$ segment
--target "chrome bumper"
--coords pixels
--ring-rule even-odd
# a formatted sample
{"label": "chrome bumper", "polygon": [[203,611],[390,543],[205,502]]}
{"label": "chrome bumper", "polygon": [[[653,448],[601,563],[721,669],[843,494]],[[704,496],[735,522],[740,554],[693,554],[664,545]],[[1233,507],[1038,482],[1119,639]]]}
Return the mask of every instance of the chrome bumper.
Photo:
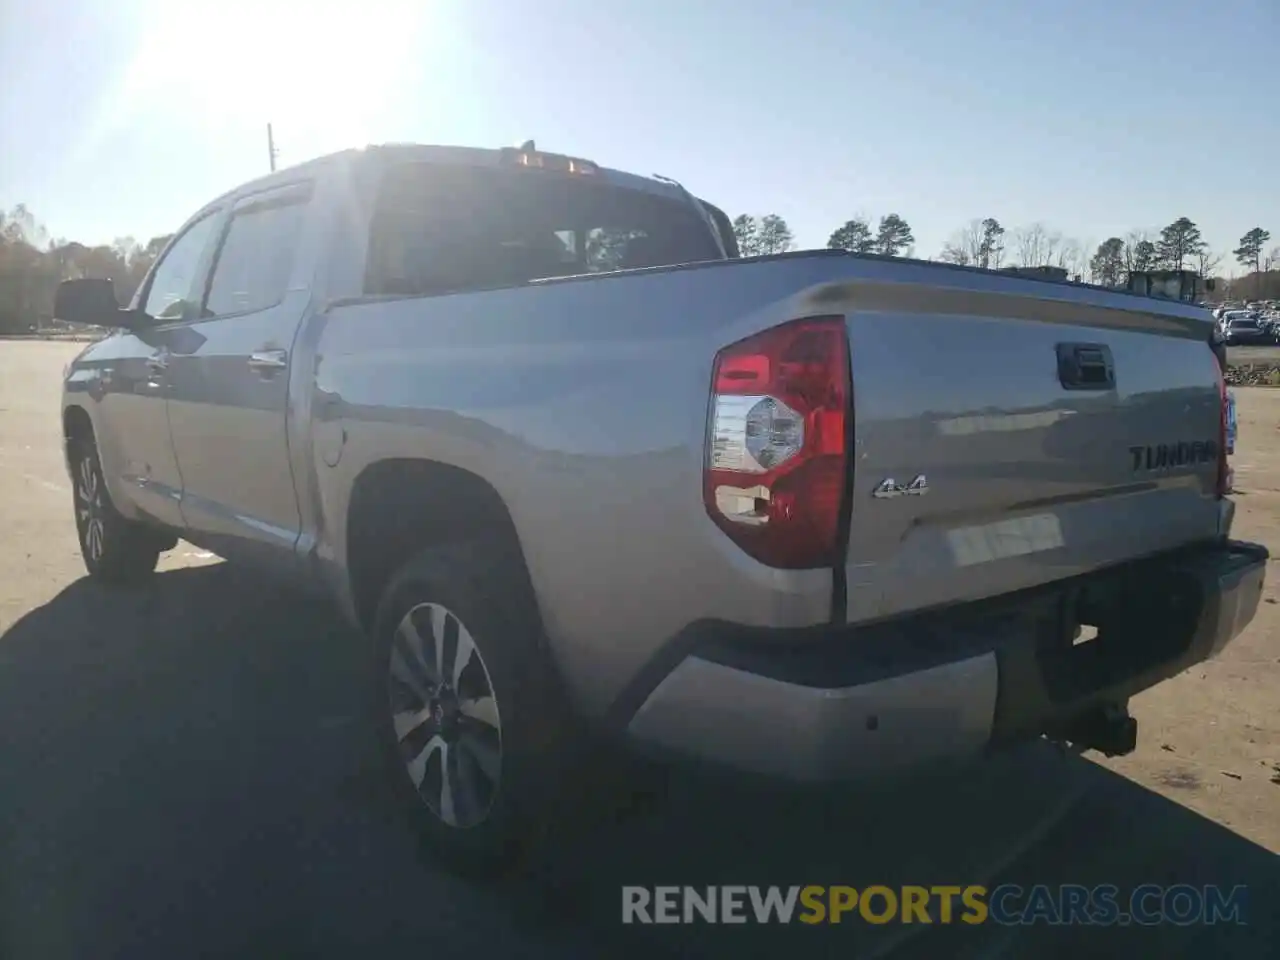
{"label": "chrome bumper", "polygon": [[[638,748],[797,781],[856,780],[981,756],[989,746],[1045,733],[1100,703],[1125,703],[1128,698],[1218,653],[1253,620],[1260,602],[1268,554],[1263,546],[1228,542],[1169,562],[1170,581],[1202,598],[1194,622],[1151,645],[1151,653],[1127,673],[1100,672],[1097,684],[1062,696],[1053,683],[1059,671],[1073,669],[1060,657],[1046,658],[1038,648],[1036,636],[1028,632],[989,637],[992,649],[921,669],[903,671],[849,686],[823,686],[766,675],[691,652],[657,683],[624,725],[628,737]],[[1131,657],[1133,645],[1123,641],[1110,647],[1121,661]],[[1222,525],[1229,530],[1234,507],[1224,500]]]}
{"label": "chrome bumper", "polygon": [[807,687],[765,677],[692,656],[685,660],[659,684],[634,717],[628,729],[633,739],[707,761],[787,779],[805,781],[858,778],[951,758],[980,755],[990,737],[998,686],[996,655],[990,654],[853,687],[832,689]]}

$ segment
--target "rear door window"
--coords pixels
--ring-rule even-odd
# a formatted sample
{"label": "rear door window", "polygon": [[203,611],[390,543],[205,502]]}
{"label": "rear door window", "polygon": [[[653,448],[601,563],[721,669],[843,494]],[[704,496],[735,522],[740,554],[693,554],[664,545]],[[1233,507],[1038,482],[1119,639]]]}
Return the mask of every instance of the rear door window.
{"label": "rear door window", "polygon": [[391,167],[384,178],[373,218],[365,293],[417,295],[516,285],[537,279],[718,259],[720,255],[706,223],[690,204],[584,177],[571,177],[539,171],[450,166],[419,163]]}

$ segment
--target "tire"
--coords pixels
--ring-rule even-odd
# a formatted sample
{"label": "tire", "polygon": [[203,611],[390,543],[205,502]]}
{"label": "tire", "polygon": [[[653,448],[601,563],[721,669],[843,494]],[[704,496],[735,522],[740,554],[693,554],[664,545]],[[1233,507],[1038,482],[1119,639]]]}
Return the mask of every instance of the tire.
{"label": "tire", "polygon": [[74,451],[72,461],[73,501],[76,525],[82,558],[90,577],[104,583],[116,584],[135,583],[143,580],[153,573],[164,544],[164,535],[143,524],[123,517],[113,505],[106,487],[96,447],[92,441],[79,441]]}
{"label": "tire", "polygon": [[519,556],[483,543],[448,544],[422,553],[399,570],[384,592],[374,620],[373,710],[376,733],[398,802],[433,852],[459,873],[490,876],[520,863],[550,827],[559,789],[572,762],[572,725],[543,646],[537,609]]}

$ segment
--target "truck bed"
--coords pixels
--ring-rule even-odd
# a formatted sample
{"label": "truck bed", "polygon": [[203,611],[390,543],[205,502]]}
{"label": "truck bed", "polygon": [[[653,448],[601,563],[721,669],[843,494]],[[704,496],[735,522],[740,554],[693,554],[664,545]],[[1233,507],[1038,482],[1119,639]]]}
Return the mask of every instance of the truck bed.
{"label": "truck bed", "polygon": [[[330,303],[317,347],[316,387],[327,410],[314,425],[318,469],[340,490],[377,457],[432,457],[489,479],[511,515],[561,668],[583,710],[601,714],[665,644],[693,621],[716,620],[750,626],[789,627],[878,620],[930,607],[996,596],[1216,536],[1217,366],[1208,344],[1211,322],[1203,309],[1096,288],[894,259],[816,252],[553,279],[510,288],[442,296],[356,299]],[[845,318],[852,376],[852,451],[847,530],[839,561],[819,569],[775,569],[750,558],[711,521],[703,498],[713,366],[718,351],[792,319],[833,315]],[[1116,382],[1104,389],[1067,389],[1059,379],[1057,344],[1107,347]],[[876,497],[886,480],[906,489],[919,476],[928,492]],[[340,465],[330,467],[329,458],[340,435],[347,438]],[[343,556],[341,534],[320,550]],[[346,504],[333,501],[324,513],[342,517]],[[607,657],[590,654],[603,641]]]}

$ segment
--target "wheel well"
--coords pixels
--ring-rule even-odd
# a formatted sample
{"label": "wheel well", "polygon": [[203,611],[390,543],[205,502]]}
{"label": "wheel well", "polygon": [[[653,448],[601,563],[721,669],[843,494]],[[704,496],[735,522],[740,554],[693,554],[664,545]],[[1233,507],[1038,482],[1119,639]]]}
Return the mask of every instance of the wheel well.
{"label": "wheel well", "polygon": [[[87,412],[79,406],[69,406],[64,409],[63,420],[66,461],[69,469],[75,470],[72,458],[75,454],[73,447],[78,444],[93,444],[95,440],[92,422]],[[174,548],[179,538],[177,531],[158,522],[147,516],[130,517],[130,522],[136,522],[149,532],[161,551]],[[78,482],[73,475],[73,483]],[[109,489],[106,496],[110,497]]]}
{"label": "wheel well", "polygon": [[68,406],[63,413],[64,438],[68,451],[72,443],[88,440],[93,441],[93,428],[89,416],[85,410],[77,406]]}
{"label": "wheel well", "polygon": [[63,450],[67,456],[68,466],[72,461],[73,449],[78,444],[93,443],[93,422],[88,418],[88,414],[83,407],[68,407],[63,412]]}
{"label": "wheel well", "polygon": [[349,503],[347,521],[347,565],[356,613],[363,625],[370,626],[381,592],[394,572],[416,554],[436,544],[484,538],[494,543],[495,549],[517,561],[524,584],[528,586],[527,573],[514,524],[500,495],[486,480],[466,470],[428,460],[398,459],[379,462],[366,468],[356,480]]}

